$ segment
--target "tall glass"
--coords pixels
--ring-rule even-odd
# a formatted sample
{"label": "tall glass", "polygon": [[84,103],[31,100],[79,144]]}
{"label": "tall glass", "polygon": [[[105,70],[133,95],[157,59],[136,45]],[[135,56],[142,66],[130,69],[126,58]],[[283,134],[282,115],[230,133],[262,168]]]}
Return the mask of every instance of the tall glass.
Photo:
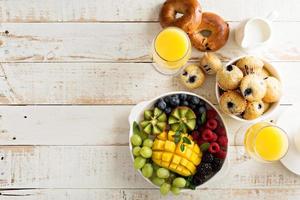
{"label": "tall glass", "polygon": [[162,30],[155,38],[152,44],[152,53],[154,64],[155,69],[159,72],[165,75],[175,75],[179,73],[183,66],[187,63],[190,58],[191,54],[191,44],[190,40],[188,36],[182,29],[175,27],[169,27]]}
{"label": "tall glass", "polygon": [[288,141],[288,137],[285,131],[278,127],[273,124],[266,122],[260,122],[253,125],[247,129],[244,138],[244,142],[245,148],[248,154],[255,159],[262,162],[272,162],[277,161],[284,157],[288,150],[289,143]]}

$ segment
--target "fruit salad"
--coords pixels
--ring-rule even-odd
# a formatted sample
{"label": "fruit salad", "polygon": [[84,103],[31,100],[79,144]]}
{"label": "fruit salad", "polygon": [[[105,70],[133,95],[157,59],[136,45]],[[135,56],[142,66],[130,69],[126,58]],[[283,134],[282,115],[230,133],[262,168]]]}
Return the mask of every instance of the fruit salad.
{"label": "fruit salad", "polygon": [[144,115],[141,121],[133,123],[133,134],[130,139],[132,147],[132,153],[134,157],[134,168],[141,171],[144,177],[149,179],[152,183],[159,187],[162,195],[166,195],[171,191],[174,195],[178,195],[182,189],[194,189],[198,186],[204,183],[216,174],[221,168],[226,157],[228,140],[225,128],[216,111],[208,104],[197,96],[184,94],[175,94],[166,96],[157,100],[151,108],[144,111]]}

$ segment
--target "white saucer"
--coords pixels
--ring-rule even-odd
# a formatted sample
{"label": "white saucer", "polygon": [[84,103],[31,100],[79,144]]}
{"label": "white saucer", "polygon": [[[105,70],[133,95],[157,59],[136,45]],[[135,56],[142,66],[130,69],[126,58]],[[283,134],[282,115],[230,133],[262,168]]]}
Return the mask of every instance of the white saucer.
{"label": "white saucer", "polygon": [[300,175],[300,150],[298,150],[296,146],[294,141],[294,137],[297,133],[300,134],[300,129],[299,116],[298,118],[300,111],[300,104],[296,105],[294,105],[289,108],[284,112],[282,114],[279,118],[276,124],[284,130],[285,130],[288,135],[289,139],[289,148],[287,154],[281,159],[281,163],[288,169],[292,172],[298,175]]}

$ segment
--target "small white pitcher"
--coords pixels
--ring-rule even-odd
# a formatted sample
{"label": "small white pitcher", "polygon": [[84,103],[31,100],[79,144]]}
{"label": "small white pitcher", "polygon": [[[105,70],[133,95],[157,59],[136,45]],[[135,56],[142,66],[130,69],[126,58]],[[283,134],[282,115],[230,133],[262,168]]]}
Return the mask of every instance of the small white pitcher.
{"label": "small white pitcher", "polygon": [[272,34],[272,30],[271,21],[275,19],[278,15],[277,11],[272,11],[266,18],[256,17],[248,19],[242,22],[238,26],[235,31],[235,39],[238,45],[243,48],[245,49],[249,49],[264,45],[265,44],[271,39]]}

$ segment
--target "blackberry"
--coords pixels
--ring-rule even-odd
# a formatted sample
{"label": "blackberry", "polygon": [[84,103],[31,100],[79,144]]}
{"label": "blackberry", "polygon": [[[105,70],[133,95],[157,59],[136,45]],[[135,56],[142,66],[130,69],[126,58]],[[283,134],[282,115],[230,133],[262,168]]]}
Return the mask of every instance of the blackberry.
{"label": "blackberry", "polygon": [[197,174],[194,176],[193,177],[192,181],[191,181],[193,185],[198,186],[202,184],[206,181],[206,179],[204,175]]}
{"label": "blackberry", "polygon": [[[212,163],[214,160],[214,158],[212,154],[208,152],[204,154],[202,158],[202,162],[207,163]],[[213,168],[212,164],[211,167]]]}
{"label": "blackberry", "polygon": [[207,176],[211,174],[212,172],[212,167],[210,163],[201,163],[197,171],[198,172],[202,175]]}
{"label": "blackberry", "polygon": [[212,170],[214,172],[216,172],[220,170],[222,166],[222,160],[218,158],[214,158],[211,164]]}

